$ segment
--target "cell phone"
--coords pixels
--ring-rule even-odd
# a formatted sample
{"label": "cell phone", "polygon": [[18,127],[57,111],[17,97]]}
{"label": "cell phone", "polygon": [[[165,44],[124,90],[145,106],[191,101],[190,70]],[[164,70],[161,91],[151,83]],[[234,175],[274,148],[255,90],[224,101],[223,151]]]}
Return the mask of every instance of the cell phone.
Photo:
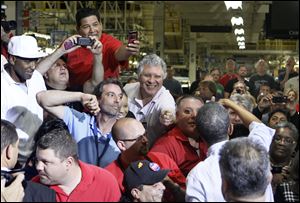
{"label": "cell phone", "polygon": [[128,36],[128,44],[134,43],[135,42],[133,41],[138,39],[138,32],[136,31],[129,31]]}
{"label": "cell phone", "polygon": [[286,103],[288,100],[287,96],[273,96],[272,101],[274,103]]}
{"label": "cell phone", "polygon": [[282,168],[284,167],[275,167],[273,166],[271,170],[272,174],[277,174],[282,172]]}
{"label": "cell phone", "polygon": [[64,43],[64,46],[65,50],[71,49],[74,45],[72,41],[68,41]]}
{"label": "cell phone", "polygon": [[75,44],[82,46],[92,46],[94,42],[95,41],[88,37],[78,37],[77,39],[77,43]]}

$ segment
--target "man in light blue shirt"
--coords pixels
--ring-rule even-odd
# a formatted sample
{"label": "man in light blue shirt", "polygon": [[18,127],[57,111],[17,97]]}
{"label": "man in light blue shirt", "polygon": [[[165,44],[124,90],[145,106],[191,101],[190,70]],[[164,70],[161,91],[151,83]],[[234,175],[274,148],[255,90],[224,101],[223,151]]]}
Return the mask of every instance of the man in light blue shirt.
{"label": "man in light blue shirt", "polygon": [[[73,137],[77,141],[78,147],[79,159],[87,163],[93,164],[102,167],[106,166],[118,158],[120,151],[111,137],[111,130],[117,118],[117,114],[120,110],[123,95],[122,84],[118,81],[114,79],[108,79],[103,81],[95,87],[94,95],[90,94],[86,94],[79,92],[72,92],[53,90],[45,91],[41,92],[36,96],[39,103],[44,109],[60,119],[63,119]],[[76,101],[80,101],[92,114],[82,113],[63,105],[68,102],[73,102]]]}
{"label": "man in light blue shirt", "polygon": [[[243,122],[243,124],[249,128],[250,133],[248,137],[250,137],[263,145],[268,150],[273,137],[275,133],[275,130],[270,128],[265,125],[251,113],[228,99],[222,99],[218,101],[223,105],[213,102],[211,102],[206,104],[198,111],[196,119],[196,125],[202,137],[208,145],[208,149],[207,158],[194,167],[190,172],[187,177],[186,202],[224,202],[225,200],[222,194],[221,188],[222,182],[219,165],[219,151],[228,140],[232,130],[232,126],[230,123],[228,112],[223,106],[233,109],[239,116]],[[265,201],[274,201],[271,185],[269,184],[265,193]]]}

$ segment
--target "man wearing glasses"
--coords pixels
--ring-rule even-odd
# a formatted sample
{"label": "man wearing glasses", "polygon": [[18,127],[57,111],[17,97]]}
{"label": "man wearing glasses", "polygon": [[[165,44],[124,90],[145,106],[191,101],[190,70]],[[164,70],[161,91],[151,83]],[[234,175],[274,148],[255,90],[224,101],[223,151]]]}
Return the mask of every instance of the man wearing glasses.
{"label": "man wearing glasses", "polygon": [[[168,174],[169,179],[163,182],[167,188],[167,193],[169,192],[167,199],[175,201],[181,199],[181,201],[184,201],[184,191],[181,189],[185,189],[185,178],[178,167],[176,163],[167,155],[163,153],[157,152],[148,152],[149,148],[149,143],[147,135],[143,124],[135,119],[131,118],[121,118],[113,125],[112,132],[113,138],[121,152],[117,160],[116,160],[105,168],[112,173],[116,178],[119,184],[119,186],[123,194],[125,191],[125,186],[123,181],[124,177],[124,172],[131,162],[146,159],[151,162],[155,162],[163,169],[170,169],[170,172]],[[173,195],[169,194],[172,193]]]}

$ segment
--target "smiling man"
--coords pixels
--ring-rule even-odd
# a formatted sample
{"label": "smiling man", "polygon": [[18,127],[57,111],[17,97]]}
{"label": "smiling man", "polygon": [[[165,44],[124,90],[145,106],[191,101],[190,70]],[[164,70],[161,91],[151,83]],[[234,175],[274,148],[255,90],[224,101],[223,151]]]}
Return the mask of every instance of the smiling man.
{"label": "smiling man", "polygon": [[170,125],[174,123],[175,117],[175,102],[172,95],[170,93],[163,85],[163,80],[167,77],[166,68],[166,64],[160,57],[155,54],[147,55],[140,61],[138,68],[138,78],[139,82],[127,84],[124,88],[128,96],[129,100],[129,110],[134,113],[136,119],[142,122],[144,126],[147,131],[150,145],[151,146],[157,138],[165,132]]}
{"label": "smiling man", "polygon": [[[76,16],[76,29],[78,34],[83,37],[94,37],[98,39],[103,46],[102,51],[103,57],[104,75],[104,79],[111,77],[119,77],[119,66],[125,66],[128,58],[132,55],[137,55],[139,52],[139,41],[135,40],[131,43],[124,46],[122,42],[110,35],[102,32],[103,30],[102,24],[98,10],[89,8],[84,8],[77,11]],[[94,62],[95,58],[91,52],[85,48],[82,47],[67,55],[68,59],[68,67],[70,74],[70,83],[71,87],[83,86],[84,82],[91,78],[92,74],[93,60]]]}

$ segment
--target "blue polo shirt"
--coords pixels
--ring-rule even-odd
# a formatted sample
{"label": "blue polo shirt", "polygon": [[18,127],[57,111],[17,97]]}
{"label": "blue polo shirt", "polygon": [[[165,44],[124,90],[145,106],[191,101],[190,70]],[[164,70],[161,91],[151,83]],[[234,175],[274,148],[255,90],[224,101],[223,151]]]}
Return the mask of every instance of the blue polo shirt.
{"label": "blue polo shirt", "polygon": [[[103,134],[96,126],[95,121],[95,117],[85,113],[82,113],[68,107],[66,107],[64,114],[64,121],[68,127],[69,131],[74,139],[77,141],[79,159],[89,164],[98,165],[97,162],[99,161],[99,167],[105,167],[112,162],[117,159],[117,158],[120,153],[120,151],[113,139],[111,137],[111,133],[107,134]],[[98,151],[96,146],[94,132],[97,132],[97,139]],[[101,155],[101,160],[96,160],[100,157]],[[97,128],[94,130],[94,126]],[[102,155],[103,151],[105,153]],[[104,146],[107,145],[107,147]]]}

